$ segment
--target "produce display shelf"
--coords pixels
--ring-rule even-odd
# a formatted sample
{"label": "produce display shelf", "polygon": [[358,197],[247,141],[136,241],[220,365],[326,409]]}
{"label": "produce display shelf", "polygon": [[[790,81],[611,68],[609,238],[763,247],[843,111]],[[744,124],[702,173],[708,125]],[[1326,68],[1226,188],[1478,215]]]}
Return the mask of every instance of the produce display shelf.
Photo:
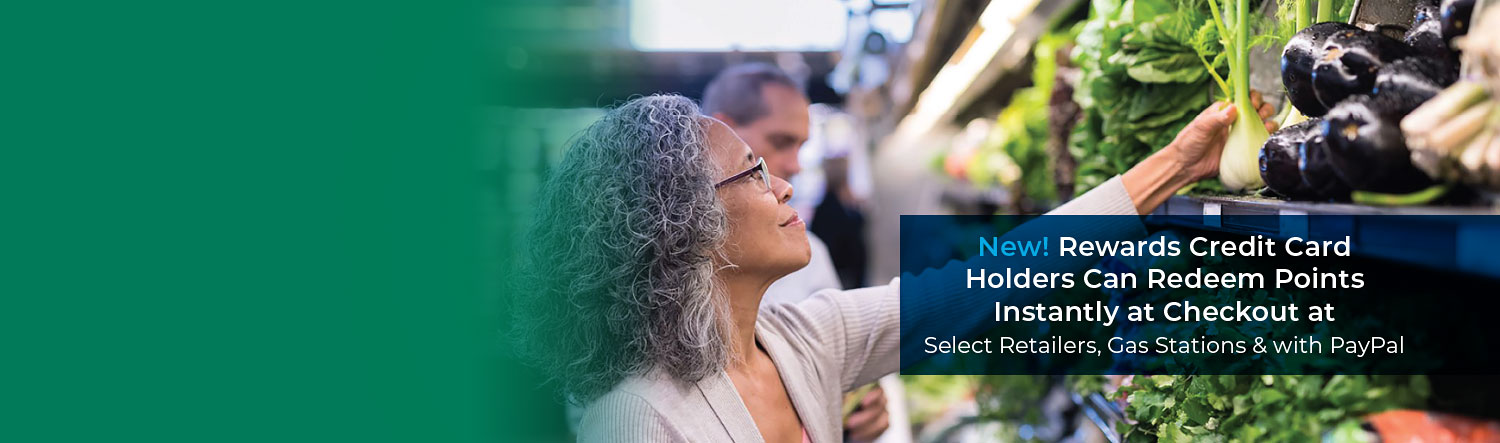
{"label": "produce display shelf", "polygon": [[[1354,243],[1354,253],[1440,270],[1449,270],[1500,278],[1500,259],[1496,259],[1492,245],[1500,244],[1500,217],[1445,217],[1451,216],[1500,215],[1500,209],[1489,207],[1440,207],[1436,206],[1386,207],[1334,203],[1292,202],[1253,196],[1175,196],[1145,219],[1150,225],[1282,238],[1297,237],[1312,240],[1341,240],[1347,235]],[[1395,217],[1278,217],[1305,215],[1390,215]],[[1411,248],[1412,244],[1421,244],[1423,248]]]}

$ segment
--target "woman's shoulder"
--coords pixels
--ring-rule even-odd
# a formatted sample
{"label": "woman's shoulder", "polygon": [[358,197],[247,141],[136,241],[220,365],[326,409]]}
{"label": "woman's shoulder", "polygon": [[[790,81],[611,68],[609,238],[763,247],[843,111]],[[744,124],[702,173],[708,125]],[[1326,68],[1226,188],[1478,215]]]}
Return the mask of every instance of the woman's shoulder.
{"label": "woman's shoulder", "polygon": [[658,407],[659,405],[680,403],[682,399],[696,395],[696,388],[694,384],[682,381],[670,376],[661,370],[652,370],[645,373],[630,376],[624,379],[612,389],[591,402],[591,408],[596,404],[608,404]]}
{"label": "woman's shoulder", "polygon": [[589,402],[579,427],[579,441],[682,441],[681,432],[672,423],[676,417],[673,411],[692,401],[693,384],[677,381],[656,371],[629,377],[608,392]]}

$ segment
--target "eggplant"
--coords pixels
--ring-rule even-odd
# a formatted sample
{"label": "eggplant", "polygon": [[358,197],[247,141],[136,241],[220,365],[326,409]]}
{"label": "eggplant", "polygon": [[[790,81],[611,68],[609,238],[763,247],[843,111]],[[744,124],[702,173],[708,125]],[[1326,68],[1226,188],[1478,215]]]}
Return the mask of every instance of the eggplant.
{"label": "eggplant", "polygon": [[1354,95],[1371,94],[1378,71],[1386,64],[1414,55],[1414,50],[1402,42],[1376,32],[1355,29],[1336,32],[1329,36],[1322,47],[1322,57],[1314,64],[1313,85],[1316,96],[1323,105],[1331,107]]}
{"label": "eggplant", "polygon": [[1298,167],[1300,175],[1306,188],[1316,199],[1326,201],[1349,201],[1352,190],[1334,170],[1329,160],[1325,138],[1320,134],[1321,128],[1321,122],[1318,127],[1314,129],[1307,139],[1297,147]]}
{"label": "eggplant", "polygon": [[1297,32],[1288,42],[1281,57],[1281,66],[1282,78],[1289,101],[1305,116],[1320,116],[1327,112],[1328,107],[1323,105],[1316,97],[1312,82],[1314,64],[1322,57],[1321,49],[1328,36],[1340,31],[1359,30],[1352,25],[1339,22],[1325,22],[1311,25]]}
{"label": "eggplant", "polygon": [[1467,34],[1476,0],[1444,0],[1440,8],[1440,25],[1442,37],[1445,43],[1451,45],[1453,38]]}
{"label": "eggplant", "polygon": [[1405,143],[1398,121],[1414,107],[1399,97],[1371,96],[1354,96],[1340,103],[1329,111],[1320,128],[1320,133],[1324,138],[1329,161],[1336,174],[1354,190],[1399,194],[1415,192],[1431,186],[1434,182],[1411,163],[1409,150]]}
{"label": "eggplant", "polygon": [[1262,179],[1270,189],[1279,195],[1293,199],[1317,199],[1318,195],[1303,181],[1299,167],[1299,147],[1311,136],[1321,123],[1320,119],[1314,118],[1281,129],[1270,136],[1260,151],[1259,162]]}
{"label": "eggplant", "polygon": [[1445,62],[1427,57],[1409,57],[1392,63],[1381,69],[1372,88],[1372,94],[1382,98],[1394,107],[1391,111],[1404,116],[1437,94],[1457,80],[1457,72]]}
{"label": "eggplant", "polygon": [[1441,32],[1441,22],[1439,18],[1439,7],[1434,4],[1419,3],[1415,8],[1413,21],[1411,26],[1404,36],[1403,42],[1410,46],[1418,53],[1424,56],[1442,59],[1457,63],[1457,55],[1448,45]]}

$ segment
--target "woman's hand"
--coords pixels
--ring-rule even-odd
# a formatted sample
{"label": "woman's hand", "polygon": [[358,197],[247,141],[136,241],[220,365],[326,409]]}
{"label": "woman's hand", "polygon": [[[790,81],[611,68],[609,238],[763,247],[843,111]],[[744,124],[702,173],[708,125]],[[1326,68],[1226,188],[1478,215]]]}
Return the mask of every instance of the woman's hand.
{"label": "woman's hand", "polygon": [[[1148,214],[1184,186],[1217,175],[1221,155],[1231,127],[1237,117],[1237,108],[1226,102],[1216,102],[1202,112],[1184,128],[1170,144],[1133,167],[1122,175],[1122,181],[1139,214]],[[1263,102],[1259,93],[1252,90],[1251,95],[1252,104],[1263,121],[1269,119],[1274,111],[1270,105]],[[1274,131],[1278,127],[1273,121],[1265,121],[1267,131]]]}
{"label": "woman's hand", "polygon": [[[1215,103],[1203,111],[1186,127],[1177,136],[1174,141],[1161,151],[1168,153],[1177,164],[1182,175],[1179,180],[1190,183],[1216,176],[1222,151],[1227,139],[1230,128],[1237,117],[1237,108],[1229,103],[1220,101]],[[1261,94],[1255,90],[1250,93],[1252,104],[1265,124],[1268,132],[1274,132],[1277,128],[1277,124],[1269,119],[1275,111],[1269,104],[1263,102]]]}
{"label": "woman's hand", "polygon": [[849,441],[872,441],[886,431],[889,426],[889,413],[887,409],[887,402],[881,387],[877,385],[870,390],[866,392],[860,400],[859,408],[844,421]]}

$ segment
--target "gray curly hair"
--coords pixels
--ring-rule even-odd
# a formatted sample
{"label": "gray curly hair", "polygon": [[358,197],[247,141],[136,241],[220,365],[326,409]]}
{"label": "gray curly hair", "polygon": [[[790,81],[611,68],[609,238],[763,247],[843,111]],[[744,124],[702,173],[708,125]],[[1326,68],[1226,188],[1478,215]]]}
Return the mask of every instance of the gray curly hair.
{"label": "gray curly hair", "polygon": [[685,97],[671,95],[641,97],[611,111],[576,136],[542,188],[537,215],[525,254],[514,321],[518,350],[549,372],[571,401],[585,403],[608,391],[624,378],[658,368],[681,380],[696,381],[724,367],[731,354],[727,341],[731,323],[726,295],[716,285],[713,257],[725,239],[729,221],[712,185],[717,171],[709,156],[706,127],[698,106]]}

